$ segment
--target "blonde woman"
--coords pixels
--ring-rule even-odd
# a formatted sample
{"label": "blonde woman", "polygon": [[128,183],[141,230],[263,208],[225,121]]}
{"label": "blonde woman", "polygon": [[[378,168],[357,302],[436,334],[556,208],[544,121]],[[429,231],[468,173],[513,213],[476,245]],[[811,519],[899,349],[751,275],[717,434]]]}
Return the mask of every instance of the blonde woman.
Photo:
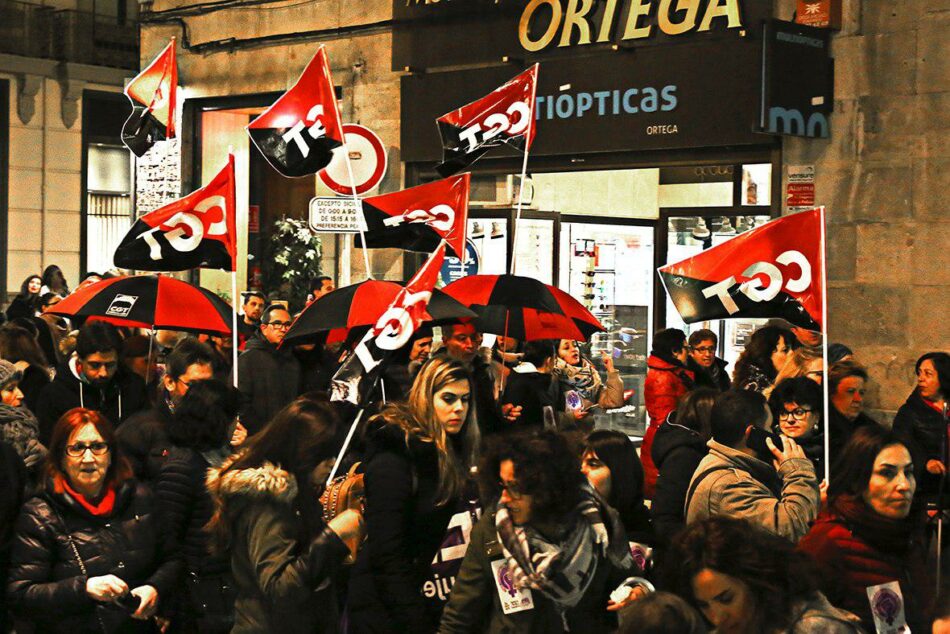
{"label": "blonde woman", "polygon": [[785,379],[805,377],[821,385],[823,380],[823,361],[821,348],[802,346],[791,352],[772,384],[763,391],[763,395],[768,399],[775,387]]}
{"label": "blonde woman", "polygon": [[438,608],[427,606],[420,591],[450,519],[455,512],[469,482],[469,475],[479,440],[469,373],[460,362],[437,356],[423,366],[413,384],[406,404],[391,404],[368,422],[363,467],[366,496],[366,542],[360,550],[352,573],[349,590],[350,631],[363,633],[408,632],[423,634],[436,631],[440,616]]}

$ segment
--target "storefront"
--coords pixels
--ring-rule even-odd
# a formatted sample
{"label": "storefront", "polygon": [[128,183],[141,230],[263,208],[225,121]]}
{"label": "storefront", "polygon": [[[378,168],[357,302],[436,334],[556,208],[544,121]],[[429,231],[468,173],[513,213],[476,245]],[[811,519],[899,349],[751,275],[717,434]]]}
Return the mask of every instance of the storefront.
{"label": "storefront", "polygon": [[642,389],[652,332],[667,325],[690,331],[706,326],[719,334],[721,356],[733,363],[755,323],[740,320],[684,325],[669,303],[654,271],[661,264],[682,259],[760,224],[781,212],[781,144],[777,137],[754,132],[759,117],[762,63],[761,22],[770,17],[768,2],[696,2],[689,10],[669,12],[670,2],[583,3],[536,0],[516,7],[502,3],[395,3],[394,71],[402,71],[401,148],[409,186],[437,178],[432,166],[442,158],[435,118],[488,92],[536,61],[541,62],[536,107],[537,137],[531,151],[521,220],[514,232],[514,204],[519,196],[521,157],[499,149],[474,165],[469,231],[480,273],[503,273],[515,259],[515,272],[557,285],[583,301],[609,330],[593,339],[588,352],[597,364],[603,351],[613,356],[628,389],[634,388],[633,407],[597,422],[635,432],[645,424]]}

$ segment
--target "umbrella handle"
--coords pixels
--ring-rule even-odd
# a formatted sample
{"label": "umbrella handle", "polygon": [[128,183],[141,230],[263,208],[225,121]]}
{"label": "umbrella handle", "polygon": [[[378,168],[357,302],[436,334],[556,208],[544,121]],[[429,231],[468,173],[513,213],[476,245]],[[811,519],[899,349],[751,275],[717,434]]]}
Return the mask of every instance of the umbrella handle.
{"label": "umbrella handle", "polygon": [[[501,394],[497,395],[500,400],[505,390],[506,376],[505,372],[506,366],[506,358],[504,353],[501,355],[502,359],[502,366],[501,389]],[[510,309],[506,308],[506,315],[503,339],[507,340],[508,332]]]}

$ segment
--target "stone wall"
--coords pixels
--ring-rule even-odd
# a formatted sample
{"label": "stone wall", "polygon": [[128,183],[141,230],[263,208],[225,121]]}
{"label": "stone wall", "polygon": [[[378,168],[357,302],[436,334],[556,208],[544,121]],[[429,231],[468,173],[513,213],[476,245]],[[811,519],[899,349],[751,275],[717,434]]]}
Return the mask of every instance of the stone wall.
{"label": "stone wall", "polygon": [[[829,140],[786,138],[783,155],[786,165],[814,164],[816,168],[816,203],[828,206],[830,340],[849,344],[871,372],[870,406],[886,419],[903,403],[914,384],[914,361],[929,350],[947,350],[950,339],[950,218],[946,208],[950,177],[950,63],[946,45],[950,38],[950,5],[939,0],[843,0],[843,29],[833,38],[832,53],[835,59],[835,105]],[[778,4],[778,17],[791,20],[794,2],[783,0]]]}

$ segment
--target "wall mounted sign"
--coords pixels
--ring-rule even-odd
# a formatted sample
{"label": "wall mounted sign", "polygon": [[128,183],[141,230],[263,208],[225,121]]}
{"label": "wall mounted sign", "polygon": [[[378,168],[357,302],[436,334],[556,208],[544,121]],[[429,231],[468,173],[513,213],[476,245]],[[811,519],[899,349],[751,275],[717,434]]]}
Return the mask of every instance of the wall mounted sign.
{"label": "wall mounted sign", "polygon": [[381,139],[370,129],[358,124],[344,124],[342,128],[345,140],[345,146],[335,151],[333,158],[326,168],[318,173],[320,179],[327,187],[341,195],[352,195],[352,187],[344,151],[349,153],[351,166],[357,194],[362,195],[378,187],[385,175],[387,168],[387,155]]}

